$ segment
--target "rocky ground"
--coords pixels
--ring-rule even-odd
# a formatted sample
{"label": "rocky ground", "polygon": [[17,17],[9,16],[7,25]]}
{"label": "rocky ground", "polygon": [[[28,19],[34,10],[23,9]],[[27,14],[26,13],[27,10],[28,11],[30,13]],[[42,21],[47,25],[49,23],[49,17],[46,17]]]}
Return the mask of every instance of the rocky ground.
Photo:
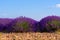
{"label": "rocky ground", "polygon": [[43,33],[35,32],[37,33],[31,32],[27,32],[29,33],[0,33],[0,40],[60,40],[60,34],[54,33]]}

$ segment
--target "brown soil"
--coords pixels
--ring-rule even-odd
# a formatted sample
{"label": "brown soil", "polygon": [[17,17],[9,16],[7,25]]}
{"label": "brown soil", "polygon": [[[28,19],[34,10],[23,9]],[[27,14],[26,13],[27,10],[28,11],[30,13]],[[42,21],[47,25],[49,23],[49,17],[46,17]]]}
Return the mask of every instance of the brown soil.
{"label": "brown soil", "polygon": [[0,40],[60,40],[60,34],[54,33],[43,33],[35,32],[37,33],[31,32],[27,32],[29,33],[0,33]]}

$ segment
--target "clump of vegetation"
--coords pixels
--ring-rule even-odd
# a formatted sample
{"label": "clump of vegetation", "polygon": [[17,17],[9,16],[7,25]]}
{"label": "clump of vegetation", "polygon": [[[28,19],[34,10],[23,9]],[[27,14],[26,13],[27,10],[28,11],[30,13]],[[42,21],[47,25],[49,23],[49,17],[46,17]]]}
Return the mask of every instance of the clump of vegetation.
{"label": "clump of vegetation", "polygon": [[6,18],[7,19],[3,18],[4,19],[0,18],[0,32],[60,32],[60,17],[58,16],[49,16],[44,18],[39,21],[34,20],[30,18],[24,17],[19,17],[14,19],[10,19]]}
{"label": "clump of vegetation", "polygon": [[13,28],[7,25],[11,22],[12,22],[12,19],[4,18],[0,18],[0,32],[10,32],[12,29]]}
{"label": "clump of vegetation", "polygon": [[14,30],[12,31],[17,32],[31,32],[29,31],[33,32],[37,31],[37,26],[35,24],[38,22],[34,20],[26,17],[18,17],[20,18],[16,18],[16,19],[12,21],[11,26]]}
{"label": "clump of vegetation", "polygon": [[59,28],[60,30],[60,17],[56,16],[49,16],[44,18],[39,22],[39,26],[41,27],[39,27],[41,32],[54,32],[58,30]]}

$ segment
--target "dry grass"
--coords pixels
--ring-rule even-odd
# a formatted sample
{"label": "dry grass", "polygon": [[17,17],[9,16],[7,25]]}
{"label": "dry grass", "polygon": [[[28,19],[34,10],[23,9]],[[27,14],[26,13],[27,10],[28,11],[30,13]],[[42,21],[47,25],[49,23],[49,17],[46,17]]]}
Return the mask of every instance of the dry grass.
{"label": "dry grass", "polygon": [[0,33],[0,40],[60,40],[60,34],[56,33],[43,33],[35,32],[37,33],[31,32],[27,32],[29,33]]}

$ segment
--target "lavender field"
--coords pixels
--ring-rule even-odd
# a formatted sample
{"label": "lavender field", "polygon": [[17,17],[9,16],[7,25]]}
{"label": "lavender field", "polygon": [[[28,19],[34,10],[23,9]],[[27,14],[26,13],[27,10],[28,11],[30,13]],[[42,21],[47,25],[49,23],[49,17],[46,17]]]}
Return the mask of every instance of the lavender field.
{"label": "lavender field", "polygon": [[48,17],[43,18],[39,21],[37,21],[27,17],[19,17],[14,19],[4,18],[0,18],[0,40],[60,40],[60,17],[56,16],[46,16]]}
{"label": "lavender field", "polygon": [[60,0],[0,0],[0,40],[60,40]]}

